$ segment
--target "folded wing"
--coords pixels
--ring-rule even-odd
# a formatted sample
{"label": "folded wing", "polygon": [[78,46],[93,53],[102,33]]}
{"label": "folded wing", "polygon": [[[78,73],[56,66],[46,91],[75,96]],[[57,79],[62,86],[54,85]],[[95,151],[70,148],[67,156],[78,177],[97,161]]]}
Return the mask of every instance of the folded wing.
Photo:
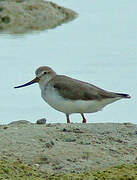
{"label": "folded wing", "polygon": [[[67,99],[76,100],[88,100],[86,101],[93,100],[97,100],[101,101],[102,99],[109,98],[115,98],[119,97],[124,98],[128,95],[125,94],[115,93],[107,91],[106,91],[91,84],[74,79],[67,77],[68,76],[57,75],[54,79],[54,88],[57,89],[60,95]],[[52,83],[52,80],[49,82]]]}

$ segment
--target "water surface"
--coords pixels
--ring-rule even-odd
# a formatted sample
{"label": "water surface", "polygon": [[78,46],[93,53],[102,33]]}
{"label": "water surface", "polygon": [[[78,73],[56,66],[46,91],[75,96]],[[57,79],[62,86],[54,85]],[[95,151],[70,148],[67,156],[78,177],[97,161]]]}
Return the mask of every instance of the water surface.
{"label": "water surface", "polygon": [[[13,87],[26,82],[34,78],[34,72],[36,68],[42,65],[46,65],[50,66],[58,73],[67,75],[85,81],[92,83],[107,90],[119,92],[129,93],[132,97],[132,99],[118,101],[113,104],[107,106],[103,111],[96,113],[86,115],[88,122],[126,122],[137,123],[137,37],[137,15],[136,10],[137,4],[136,0],[128,1],[130,0],[112,0],[108,1],[104,0],[100,1],[82,0],[71,0],[67,1],[61,0],[54,0],[54,2],[74,10],[79,13],[79,17],[75,20],[66,24],[61,25],[54,29],[37,33],[16,36],[5,34],[0,34],[0,75],[1,79],[0,108],[0,124],[8,123],[14,120],[19,120],[24,119],[33,122],[40,118],[45,117],[47,118],[48,122],[60,122],[65,123],[66,121],[64,114],[53,109],[44,102],[40,96],[40,90],[37,84],[21,89],[14,89]],[[80,115],[71,115],[71,122],[82,122]]]}

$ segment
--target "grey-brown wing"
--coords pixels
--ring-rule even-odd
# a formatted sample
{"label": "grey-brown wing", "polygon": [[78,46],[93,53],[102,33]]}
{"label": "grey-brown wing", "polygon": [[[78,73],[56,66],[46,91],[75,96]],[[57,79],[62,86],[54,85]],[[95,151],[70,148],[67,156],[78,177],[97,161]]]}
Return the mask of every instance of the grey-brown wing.
{"label": "grey-brown wing", "polygon": [[[81,100],[101,100],[103,98],[114,98],[118,96],[114,93],[109,92],[99,88],[95,86],[88,83],[84,82],[74,79],[70,78],[66,76],[61,76],[57,75],[54,80],[54,84],[53,84],[55,89],[57,89],[60,95],[67,99],[76,100],[80,99]],[[53,83],[53,80],[51,80],[51,83]]]}

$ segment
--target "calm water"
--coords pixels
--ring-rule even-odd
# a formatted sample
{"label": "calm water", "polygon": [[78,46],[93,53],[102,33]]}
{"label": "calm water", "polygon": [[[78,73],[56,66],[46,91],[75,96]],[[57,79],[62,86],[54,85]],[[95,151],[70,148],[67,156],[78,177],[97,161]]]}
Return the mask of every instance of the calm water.
{"label": "calm water", "polygon": [[[119,101],[106,107],[103,111],[87,115],[88,122],[128,122],[137,123],[137,20],[137,13],[136,9],[137,5],[137,0],[109,0],[96,1],[86,0],[71,0],[67,1],[61,0],[55,0],[54,2],[74,10],[79,13],[79,17],[75,20],[71,22],[58,27],[54,29],[38,33],[29,34],[22,36],[15,36],[4,34],[0,34],[0,72],[1,82],[0,105],[0,124],[8,123],[14,120],[19,120],[24,119],[33,122],[40,118],[44,117],[48,118],[48,122],[66,122],[64,114],[56,111],[47,105],[40,97],[40,90],[37,84],[21,89],[14,89],[14,85],[19,85],[28,81],[34,78],[34,72],[36,68],[42,65],[49,65],[57,72],[61,74],[65,74],[94,84],[108,90],[112,91],[128,93],[132,96],[132,99]],[[80,115],[71,115],[71,122],[82,122]]]}

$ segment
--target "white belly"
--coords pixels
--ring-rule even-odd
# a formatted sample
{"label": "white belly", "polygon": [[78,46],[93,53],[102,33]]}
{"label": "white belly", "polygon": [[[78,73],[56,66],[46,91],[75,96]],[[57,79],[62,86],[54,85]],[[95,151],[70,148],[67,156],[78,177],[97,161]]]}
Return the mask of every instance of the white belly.
{"label": "white belly", "polygon": [[87,101],[83,100],[69,100],[64,98],[59,95],[57,91],[54,90],[56,89],[49,87],[51,88],[47,88],[45,92],[45,90],[42,91],[42,98],[52,107],[57,110],[67,114],[78,113],[91,113],[99,111],[105,106],[120,99],[121,98],[113,98],[105,99],[100,101],[94,100]]}

